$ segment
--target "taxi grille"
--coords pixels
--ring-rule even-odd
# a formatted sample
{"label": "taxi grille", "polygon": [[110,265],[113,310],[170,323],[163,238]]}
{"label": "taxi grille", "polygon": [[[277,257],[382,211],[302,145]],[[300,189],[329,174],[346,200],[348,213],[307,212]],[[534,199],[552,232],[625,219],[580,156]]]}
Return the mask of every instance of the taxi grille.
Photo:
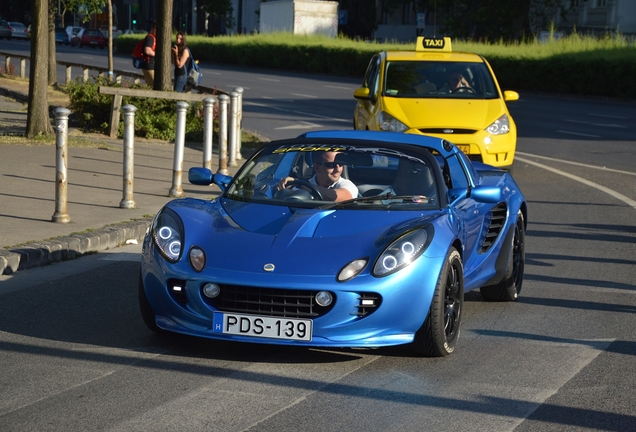
{"label": "taxi grille", "polygon": [[418,130],[425,134],[441,134],[454,135],[461,134],[468,135],[473,134],[477,132],[477,130],[460,128],[423,128]]}
{"label": "taxi grille", "polygon": [[295,290],[249,287],[234,285],[220,285],[220,295],[212,300],[201,293],[201,297],[205,302],[219,311],[270,316],[296,318],[317,318],[329,312],[335,301],[329,306],[325,307],[317,305],[314,299],[318,291]]}

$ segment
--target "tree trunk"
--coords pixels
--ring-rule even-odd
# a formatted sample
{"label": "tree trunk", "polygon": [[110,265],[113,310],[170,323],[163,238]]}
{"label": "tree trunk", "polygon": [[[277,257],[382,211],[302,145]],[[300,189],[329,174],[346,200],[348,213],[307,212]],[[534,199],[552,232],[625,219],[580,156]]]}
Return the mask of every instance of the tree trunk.
{"label": "tree trunk", "polygon": [[171,53],[170,49],[172,40],[172,24],[173,0],[158,0],[157,31],[156,36],[157,38],[155,64],[155,72],[154,89],[165,91],[172,89],[171,66]]}
{"label": "tree trunk", "polygon": [[48,19],[48,0],[32,0],[31,6],[32,24],[32,32],[30,58],[30,72],[28,106],[27,115],[27,137],[32,138],[40,134],[50,135],[54,132],[49,118],[48,89],[47,81],[48,75],[48,48],[49,42]]}
{"label": "tree trunk", "polygon": [[56,63],[56,54],[55,31],[55,17],[57,8],[51,0],[49,0],[48,7],[48,50],[49,54],[48,59],[48,85],[55,85],[57,82],[57,78],[56,74],[57,70]]}

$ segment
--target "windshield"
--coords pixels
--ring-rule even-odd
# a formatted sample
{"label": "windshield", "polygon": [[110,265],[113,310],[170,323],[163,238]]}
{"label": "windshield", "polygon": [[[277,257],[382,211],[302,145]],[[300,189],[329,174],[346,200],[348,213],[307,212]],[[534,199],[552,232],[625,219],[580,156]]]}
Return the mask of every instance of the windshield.
{"label": "windshield", "polygon": [[[436,163],[431,154],[404,153],[393,149],[378,147],[325,146],[315,145],[291,145],[267,148],[248,161],[235,178],[224,195],[227,199],[274,205],[315,208],[380,209],[415,210],[439,208],[438,188],[432,164]],[[333,190],[342,188],[350,192],[345,199],[340,199],[340,193],[337,197]]]}
{"label": "windshield", "polygon": [[383,91],[385,96],[412,98],[457,98],[490,99],[499,97],[494,81],[485,63],[464,62],[406,61],[387,62],[385,73],[385,85]]}

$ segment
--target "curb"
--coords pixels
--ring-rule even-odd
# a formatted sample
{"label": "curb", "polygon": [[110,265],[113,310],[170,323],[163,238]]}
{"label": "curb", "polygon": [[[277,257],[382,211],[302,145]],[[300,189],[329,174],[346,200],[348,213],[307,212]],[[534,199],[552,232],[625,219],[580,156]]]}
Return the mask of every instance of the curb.
{"label": "curb", "polygon": [[56,238],[50,240],[30,243],[26,245],[10,249],[0,249],[0,275],[9,275],[18,271],[51,264],[72,259],[129,244],[134,244],[142,241],[153,218],[147,218],[142,220],[109,226],[99,229],[87,234],[74,234],[69,236]]}

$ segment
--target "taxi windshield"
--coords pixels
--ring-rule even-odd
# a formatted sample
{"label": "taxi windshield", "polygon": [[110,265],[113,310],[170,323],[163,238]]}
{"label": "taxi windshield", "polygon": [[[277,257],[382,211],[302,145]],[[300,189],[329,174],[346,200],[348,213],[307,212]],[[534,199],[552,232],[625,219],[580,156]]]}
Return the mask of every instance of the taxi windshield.
{"label": "taxi windshield", "polygon": [[264,204],[310,208],[330,208],[335,202],[326,189],[344,187],[352,191],[350,199],[338,203],[333,208],[384,210],[388,208],[399,210],[439,209],[438,188],[433,166],[436,162],[431,154],[408,154],[385,148],[310,146],[295,146],[265,149],[247,162],[234,179],[224,195],[225,199]]}
{"label": "taxi windshield", "polygon": [[491,99],[500,97],[492,77],[485,63],[465,62],[405,61],[391,61],[386,63],[383,94],[388,97],[407,98],[452,98]]}

